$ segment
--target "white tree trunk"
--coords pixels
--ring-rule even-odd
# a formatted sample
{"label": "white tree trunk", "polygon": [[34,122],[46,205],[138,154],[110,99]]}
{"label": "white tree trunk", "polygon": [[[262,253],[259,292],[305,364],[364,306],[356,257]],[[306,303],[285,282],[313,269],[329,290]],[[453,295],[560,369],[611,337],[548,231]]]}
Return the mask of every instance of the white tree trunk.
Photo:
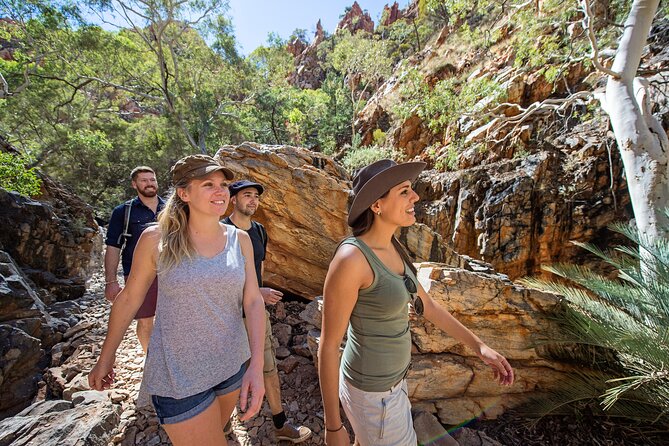
{"label": "white tree trunk", "polygon": [[619,74],[619,78],[609,77],[603,107],[610,117],[612,126],[622,158],[637,227],[640,235],[654,239],[667,236],[666,230],[669,224],[663,210],[669,206],[669,177],[667,152],[669,148],[669,140],[661,125],[651,114],[647,80],[636,76],[659,0],[634,0],[629,16],[627,20],[611,70]]}

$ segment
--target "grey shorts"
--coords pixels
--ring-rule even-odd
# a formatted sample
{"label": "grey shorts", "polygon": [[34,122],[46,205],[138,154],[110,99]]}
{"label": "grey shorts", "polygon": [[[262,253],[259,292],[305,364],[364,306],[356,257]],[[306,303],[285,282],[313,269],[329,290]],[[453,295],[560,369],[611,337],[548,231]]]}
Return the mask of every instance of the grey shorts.
{"label": "grey shorts", "polygon": [[388,391],[378,392],[369,392],[357,389],[340,374],[339,397],[347,417],[353,428],[357,442],[362,446],[408,446],[417,444],[417,438],[413,426],[411,411],[411,405],[409,400],[406,380],[402,380]]}

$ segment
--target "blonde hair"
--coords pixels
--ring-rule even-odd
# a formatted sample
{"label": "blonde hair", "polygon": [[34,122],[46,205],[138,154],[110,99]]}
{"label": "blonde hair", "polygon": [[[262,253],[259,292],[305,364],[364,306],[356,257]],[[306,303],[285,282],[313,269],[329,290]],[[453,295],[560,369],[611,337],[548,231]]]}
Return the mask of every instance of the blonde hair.
{"label": "blonde hair", "polygon": [[161,236],[159,244],[159,253],[157,269],[159,274],[168,270],[174,267],[186,258],[191,259],[195,251],[188,233],[189,207],[178,195],[177,190],[186,188],[189,184],[189,180],[183,180],[175,185],[163,209],[158,216],[158,226],[160,230]]}

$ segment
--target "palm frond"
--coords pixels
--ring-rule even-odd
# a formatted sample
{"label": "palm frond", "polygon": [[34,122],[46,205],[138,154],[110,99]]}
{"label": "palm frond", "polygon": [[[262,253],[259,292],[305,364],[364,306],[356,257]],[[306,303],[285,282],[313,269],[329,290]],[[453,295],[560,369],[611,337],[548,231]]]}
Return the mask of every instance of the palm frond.
{"label": "palm frond", "polygon": [[574,353],[573,357],[602,368],[599,373],[583,373],[573,377],[573,381],[547,400],[548,407],[558,408],[581,401],[599,399],[603,410],[609,415],[617,415],[669,425],[669,240],[654,240],[640,234],[632,224],[613,224],[611,229],[627,237],[635,246],[618,246],[608,252],[590,244],[573,242],[616,269],[617,278],[612,279],[581,265],[557,264],[541,268],[565,280],[555,281],[527,278],[520,281],[525,286],[564,296],[565,300],[556,314],[565,333],[564,339],[577,341],[582,348],[562,344],[555,348],[560,354]]}

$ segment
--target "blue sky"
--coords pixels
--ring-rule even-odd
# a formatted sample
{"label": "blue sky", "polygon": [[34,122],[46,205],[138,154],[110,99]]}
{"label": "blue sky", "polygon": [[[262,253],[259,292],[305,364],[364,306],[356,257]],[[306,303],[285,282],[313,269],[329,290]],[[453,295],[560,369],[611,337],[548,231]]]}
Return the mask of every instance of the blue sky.
{"label": "blue sky", "polygon": [[[266,43],[268,34],[274,32],[284,39],[288,38],[295,29],[306,29],[309,41],[313,38],[317,23],[320,18],[324,31],[333,33],[346,7],[352,6],[353,0],[229,0],[229,6],[228,15],[231,17],[238,46],[242,54],[248,55],[257,47]],[[386,4],[392,5],[393,0],[357,0],[360,7],[368,12],[377,27],[383,9]],[[116,30],[118,25],[123,26],[124,22],[120,17],[115,17],[105,13],[103,18],[89,11],[85,16],[89,20],[100,25],[105,29]],[[401,10],[406,8],[411,0],[396,0]]]}
{"label": "blue sky", "polygon": [[[235,27],[235,34],[242,53],[247,55],[257,47],[266,43],[268,32],[276,32],[284,39],[290,36],[295,28],[307,29],[307,38],[312,39],[317,21],[321,19],[322,25],[325,31],[332,33],[339,22],[339,16],[344,13],[345,8],[354,4],[352,0],[229,0],[230,8],[229,14]],[[394,3],[387,0],[357,0],[360,7],[367,10],[376,26],[385,5]],[[409,0],[397,0],[401,9],[407,6]]]}

